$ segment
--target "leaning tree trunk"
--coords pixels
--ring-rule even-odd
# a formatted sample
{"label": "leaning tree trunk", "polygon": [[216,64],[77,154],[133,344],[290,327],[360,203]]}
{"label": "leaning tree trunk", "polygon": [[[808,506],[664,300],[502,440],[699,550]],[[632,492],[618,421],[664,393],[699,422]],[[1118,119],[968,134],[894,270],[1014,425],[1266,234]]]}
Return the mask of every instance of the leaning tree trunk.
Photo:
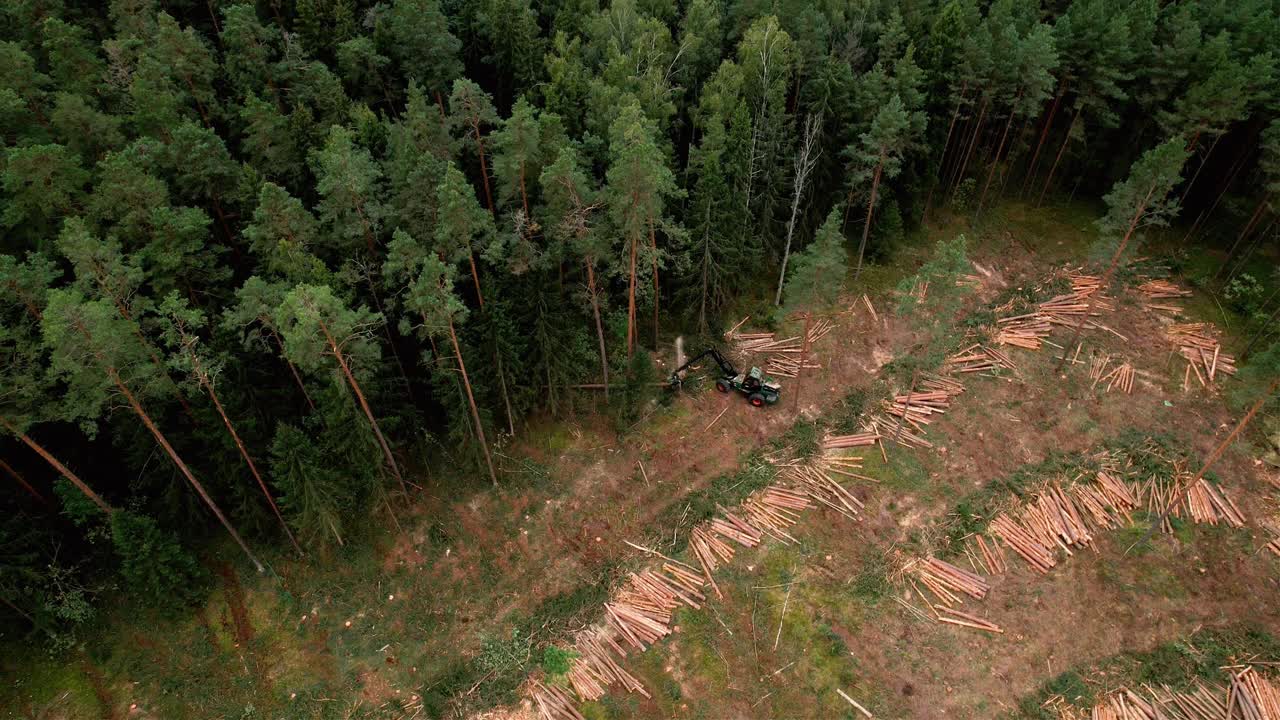
{"label": "leaning tree trunk", "polygon": [[659,277],[658,256],[656,244],[656,234],[652,218],[650,218],[649,225],[649,233],[651,244],[653,280],[654,290],[653,310],[654,334],[654,347],[656,352],[659,344]]}
{"label": "leaning tree trunk", "polygon": [[633,235],[630,240],[629,277],[628,296],[628,323],[627,346],[628,358],[633,354],[636,337],[636,285],[637,271],[636,267],[637,261],[637,245],[638,239]]}
{"label": "leaning tree trunk", "polygon": [[1067,360],[1068,351],[1071,345],[1076,344],[1093,308],[1095,298],[1104,292],[1130,240],[1155,189],[1154,183],[1139,206],[1121,242],[1117,248],[1099,284],[1098,290],[1089,295],[1084,312],[1080,316],[1072,335],[1072,339],[1063,347],[1062,356],[1056,370],[1057,374],[1061,372]]}
{"label": "leaning tree trunk", "polygon": [[458,342],[455,328],[451,318],[448,325],[451,340],[458,363],[459,369],[462,377],[475,427],[493,485],[496,487],[498,483],[482,425],[461,351]]}
{"label": "leaning tree trunk", "polygon": [[0,459],[0,469],[14,479],[17,483],[23,487],[25,491],[42,504],[49,505],[48,500],[31,486],[21,475],[4,460]]}
{"label": "leaning tree trunk", "polygon": [[324,334],[327,342],[346,379],[356,396],[358,401],[368,420],[384,453],[387,463],[401,486],[407,497],[408,489],[388,443],[383,435],[370,407],[343,354],[327,326],[322,320],[318,320],[319,326]]}
{"label": "leaning tree trunk", "polygon": [[868,240],[872,217],[880,179],[886,156],[886,149],[882,147],[880,157],[873,178],[873,183],[868,204],[867,215],[864,224],[864,228],[860,242],[857,262],[853,282],[857,282],[862,268],[865,250]]}
{"label": "leaning tree trunk", "polygon": [[21,432],[5,418],[0,415],[0,425],[39,455],[60,474],[69,481],[88,498],[109,515],[114,509],[73,472],[60,462],[42,446],[37,443],[25,433]]}
{"label": "leaning tree trunk", "polygon": [[1201,225],[1206,220],[1215,212],[1227,192],[1233,185],[1240,172],[1244,168],[1245,162],[1249,155],[1250,148],[1246,148],[1237,158],[1229,171],[1227,179],[1216,196],[1214,201],[1208,209],[1202,211],[1184,237],[1182,241],[1184,245],[1190,242]]}
{"label": "leaning tree trunk", "polygon": [[267,326],[269,332],[275,340],[281,352],[281,357],[287,364],[294,379],[309,407],[313,412],[315,409],[315,405],[308,392],[297,368],[285,354],[285,349],[281,338],[274,328]]}
{"label": "leaning tree trunk", "polygon": [[589,257],[585,261],[587,272],[588,286],[598,339],[606,403],[609,399],[609,384],[608,361],[606,345],[594,276],[593,261]]}
{"label": "leaning tree trunk", "polygon": [[1263,197],[1247,224],[1240,233],[1230,249],[1228,255],[1223,264],[1215,274],[1214,279],[1216,280],[1231,263],[1234,256],[1241,244],[1250,234],[1252,230],[1266,208],[1270,198],[1270,193],[1266,193]]}
{"label": "leaning tree trunk", "polygon": [[1241,361],[1249,357],[1254,348],[1260,341],[1265,336],[1269,335],[1271,326],[1280,314],[1280,306],[1277,306],[1276,310],[1268,317],[1259,330],[1252,339],[1241,355]]}
{"label": "leaning tree trunk", "polygon": [[1037,208],[1042,204],[1046,193],[1052,182],[1053,177],[1069,142],[1074,128],[1082,110],[1082,105],[1077,110],[1068,127],[1062,143],[1049,172],[1037,202]]}
{"label": "leaning tree trunk", "polygon": [[492,197],[483,142],[480,131],[478,116],[473,115],[471,119],[472,129],[475,135],[478,156],[482,178],[482,182],[487,206],[492,216],[496,219],[496,209]]}
{"label": "leaning tree trunk", "polygon": [[1196,181],[1211,157],[1213,152],[1221,138],[1223,134],[1217,134],[1210,145],[1204,157],[1189,181],[1181,196],[1180,201],[1184,203],[1188,195]]}
{"label": "leaning tree trunk", "polygon": [[[929,213],[934,192],[941,179],[942,171],[945,164],[950,146],[950,141],[954,130],[967,88],[967,78],[964,82],[949,124],[948,131],[939,159],[934,179],[927,195],[923,218],[927,219]],[[846,220],[847,218],[848,205],[846,205]]]}
{"label": "leaning tree trunk", "polygon": [[[237,448],[268,502],[272,510],[299,556],[305,554],[290,529],[249,453],[225,411],[212,385],[204,374],[198,370],[198,376],[200,383],[205,389]],[[194,366],[199,368],[199,359],[192,355]]]}
{"label": "leaning tree trunk", "polygon": [[126,399],[137,416],[188,481],[253,564],[259,573],[264,572],[264,568],[206,490],[152,420],[148,414],[120,377],[115,368],[108,365],[106,371],[112,382]]}
{"label": "leaning tree trunk", "polygon": [[986,110],[989,104],[988,98],[984,97],[980,110],[973,134],[958,171],[954,179],[954,184],[951,191],[951,201],[954,202],[955,195],[964,179],[965,174],[969,160],[978,141],[985,118]]}

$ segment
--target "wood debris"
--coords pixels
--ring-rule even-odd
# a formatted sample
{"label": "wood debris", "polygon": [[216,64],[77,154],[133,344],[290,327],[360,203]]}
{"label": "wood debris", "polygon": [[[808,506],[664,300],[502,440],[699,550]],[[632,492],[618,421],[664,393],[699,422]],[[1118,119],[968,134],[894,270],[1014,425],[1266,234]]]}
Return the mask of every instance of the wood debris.
{"label": "wood debris", "polygon": [[531,696],[543,720],[585,720],[576,708],[574,703],[566,691],[553,685],[547,685],[533,679],[532,684]]}
{"label": "wood debris", "polygon": [[[767,374],[792,378],[797,377],[801,369],[818,369],[822,366],[807,360],[802,365],[799,358],[805,348],[805,336],[799,335],[778,339],[773,332],[751,333],[742,333],[737,331],[748,320],[749,316],[741,321],[724,335],[724,339],[739,356],[745,357],[757,354],[767,355],[763,364],[763,368]],[[832,331],[835,327],[835,322],[828,318],[817,318],[811,322],[807,336],[809,347]]]}
{"label": "wood debris", "polygon": [[1121,334],[1091,318],[1100,316],[1101,312],[1115,309],[1112,302],[1100,292],[1101,284],[1100,278],[1076,272],[1068,272],[1072,292],[1060,295],[1040,303],[1034,312],[998,319],[995,341],[999,344],[1013,346],[1031,350],[1039,350],[1054,325],[1074,327],[1084,320],[1086,327],[1105,330],[1125,339]]}
{"label": "wood debris", "polygon": [[990,589],[989,583],[980,575],[973,573],[934,557],[913,559],[904,568],[904,572],[909,574],[927,588],[947,607],[961,603],[960,593],[975,599],[983,599]]}
{"label": "wood debris", "polygon": [[880,436],[875,430],[870,431],[845,435],[827,435],[823,440],[823,449],[826,450],[875,445]]}

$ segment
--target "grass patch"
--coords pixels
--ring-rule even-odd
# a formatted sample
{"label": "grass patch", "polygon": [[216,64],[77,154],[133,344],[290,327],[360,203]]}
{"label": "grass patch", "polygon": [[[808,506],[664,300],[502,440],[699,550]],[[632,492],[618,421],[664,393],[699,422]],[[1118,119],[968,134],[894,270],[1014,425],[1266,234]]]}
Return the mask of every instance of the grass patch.
{"label": "grass patch", "polygon": [[892,594],[893,586],[889,577],[891,566],[888,558],[880,548],[872,546],[864,553],[861,559],[861,569],[854,578],[851,587],[852,595],[868,606],[876,606],[884,599]]}
{"label": "grass patch", "polygon": [[744,460],[740,469],[715,477],[708,486],[690,493],[683,501],[669,505],[654,523],[654,527],[677,528],[674,539],[663,538],[662,543],[671,554],[682,552],[687,545],[689,532],[697,525],[715,515],[719,506],[734,507],[751,493],[768,485],[774,478],[777,470],[757,451],[749,454]]}

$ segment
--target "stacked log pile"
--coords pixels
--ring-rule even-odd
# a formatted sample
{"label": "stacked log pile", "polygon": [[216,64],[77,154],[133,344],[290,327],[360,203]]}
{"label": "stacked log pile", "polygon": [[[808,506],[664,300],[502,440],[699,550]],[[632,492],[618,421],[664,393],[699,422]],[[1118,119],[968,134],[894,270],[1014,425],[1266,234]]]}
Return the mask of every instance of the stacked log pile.
{"label": "stacked log pile", "polygon": [[1031,350],[1039,350],[1042,346],[1043,340],[1049,336],[1052,326],[1047,315],[1038,311],[1032,313],[1005,318],[1001,318],[997,320],[998,331],[995,337],[995,342],[1002,345],[1010,345]]}
{"label": "stacked log pile", "polygon": [[[1145,684],[1140,692],[1123,687],[1107,695],[1091,709],[1088,720],[1224,720],[1280,720],[1280,690],[1274,680],[1265,676],[1252,666],[1247,666],[1232,674],[1226,686],[1197,679],[1191,689],[1177,692],[1166,685],[1155,688]],[[1059,720],[1075,719],[1084,717],[1055,697]]]}
{"label": "stacked log pile", "polygon": [[937,375],[927,374],[917,381],[916,387],[906,394],[901,394],[882,402],[882,413],[871,416],[868,420],[869,427],[882,438],[889,438],[906,447],[933,448],[932,444],[925,438],[925,426],[931,423],[937,415],[943,414],[950,406],[952,398],[964,392],[964,386],[954,379]]}
{"label": "stacked log pile", "polygon": [[1190,385],[1192,374],[1202,387],[1208,387],[1219,374],[1234,375],[1236,371],[1234,356],[1221,352],[1216,329],[1212,323],[1201,322],[1169,325],[1166,329],[1166,336],[1169,342],[1176,347],[1181,355],[1188,362],[1184,372],[1183,391],[1187,391]]}
{"label": "stacked log pile", "polygon": [[1115,309],[1110,300],[1100,292],[1100,279],[1094,276],[1070,272],[1071,292],[1054,297],[1039,304],[1034,312],[998,319],[997,324],[998,329],[995,340],[998,344],[1009,345],[1031,350],[1039,350],[1054,325],[1074,327],[1084,320],[1085,327],[1105,330],[1125,339],[1118,333],[1092,319],[1103,312]]}
{"label": "stacked log pile", "polygon": [[997,575],[1007,571],[1007,563],[1003,549],[995,539],[987,536],[983,533],[975,533],[967,539],[964,547],[966,555],[975,569],[988,575]]}
{"label": "stacked log pile", "polygon": [[856,520],[864,505],[858,498],[827,474],[824,470],[812,465],[804,465],[789,469],[788,474],[808,495],[816,503],[825,506],[850,519]]}
{"label": "stacked log pile", "polygon": [[873,429],[865,432],[845,435],[827,435],[823,441],[823,450],[831,450],[875,445],[880,438],[880,434]]}
{"label": "stacked log pile", "polygon": [[[999,626],[979,616],[959,610],[956,605],[962,604],[961,594],[977,600],[983,599],[991,588],[985,578],[934,557],[912,559],[902,569],[902,574],[909,577],[914,591],[926,605],[937,622],[997,633],[1004,633]],[[926,587],[938,602],[931,602],[916,582]]]}

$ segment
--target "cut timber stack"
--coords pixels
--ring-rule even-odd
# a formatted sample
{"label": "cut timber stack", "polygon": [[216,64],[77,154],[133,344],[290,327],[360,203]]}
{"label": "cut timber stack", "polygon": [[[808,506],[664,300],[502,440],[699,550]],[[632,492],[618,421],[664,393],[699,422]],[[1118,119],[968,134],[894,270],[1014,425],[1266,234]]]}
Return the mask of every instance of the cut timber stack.
{"label": "cut timber stack", "polygon": [[1165,299],[1187,297],[1191,296],[1192,292],[1165,280],[1161,280],[1157,279],[1146,282],[1138,287],[1139,291],[1150,299]]}
{"label": "cut timber stack", "polygon": [[619,665],[613,656],[613,652],[625,657],[625,652],[609,629],[589,630],[579,637],[574,647],[578,656],[566,677],[579,697],[587,701],[597,700],[605,694],[610,685],[617,683],[629,692],[637,692],[648,698],[649,694],[638,680]]}
{"label": "cut timber stack", "polygon": [[1231,355],[1221,352],[1221,346],[1216,337],[1217,331],[1212,323],[1202,322],[1198,323],[1173,324],[1166,327],[1166,337],[1179,351],[1188,364],[1184,372],[1183,392],[1189,389],[1192,373],[1202,387],[1207,387],[1220,374],[1232,375],[1236,373],[1235,360]]}
{"label": "cut timber stack", "polygon": [[[1125,687],[1110,693],[1092,708],[1089,720],[1225,720],[1280,720],[1280,691],[1274,681],[1264,676],[1253,666],[1246,666],[1237,672],[1237,668],[1224,668],[1232,671],[1229,685],[1207,684],[1197,678],[1192,689],[1185,691],[1176,691],[1165,685],[1155,688],[1144,684],[1141,693]],[[1062,702],[1057,705],[1059,717],[1063,720],[1082,717]]]}
{"label": "cut timber stack", "polygon": [[998,331],[994,340],[999,344],[1019,347],[1031,350],[1039,350],[1042,346],[1043,340],[1049,336],[1052,327],[1047,315],[1040,312],[1034,312],[1029,314],[997,319]]}
{"label": "cut timber stack", "polygon": [[[801,369],[817,369],[822,366],[806,360],[802,367],[799,356],[804,352],[804,335],[797,335],[779,340],[774,333],[741,333],[737,330],[748,320],[749,316],[741,321],[723,336],[725,340],[739,356],[746,357],[756,354],[767,354],[763,367],[768,374],[792,378],[797,377]],[[807,337],[810,347],[833,330],[835,326],[834,322],[827,318],[819,318],[811,321]]]}
{"label": "cut timber stack", "polygon": [[910,574],[933,593],[943,604],[949,606],[961,603],[960,593],[979,600],[985,597],[990,588],[985,578],[934,557],[913,559],[904,567],[904,571]]}
{"label": "cut timber stack", "polygon": [[[1185,485],[1192,477],[1189,473],[1181,472],[1171,481],[1153,478],[1138,487],[1138,494],[1152,514],[1163,514],[1168,507],[1168,517],[1192,520],[1197,523],[1216,525],[1222,523],[1235,528],[1243,527],[1246,520],[1239,508],[1222,488],[1202,478],[1189,488]],[[1166,533],[1172,532],[1171,524],[1166,517],[1163,529]]]}
{"label": "cut timber stack", "polygon": [[1057,564],[1059,550],[1070,556],[1073,548],[1092,547],[1092,532],[1117,527],[1131,520],[1130,512],[1138,507],[1137,498],[1126,484],[1103,469],[1090,482],[1075,482],[1067,491],[1058,483],[1049,483],[1031,500],[1016,509],[1000,513],[990,523],[990,530],[1037,571],[1047,573]]}
{"label": "cut timber stack", "polygon": [[1003,549],[994,538],[989,538],[980,532],[970,536],[971,542],[965,544],[965,552],[974,568],[989,575],[996,575],[1007,571],[1007,563]]}
{"label": "cut timber stack", "polygon": [[1036,311],[1031,313],[998,319],[997,343],[1038,351],[1053,325],[1076,327],[1084,318],[1086,327],[1106,330],[1125,339],[1113,330],[1091,319],[1100,315],[1100,311],[1109,311],[1113,309],[1111,302],[1100,291],[1100,278],[1078,273],[1069,273],[1072,291],[1040,303]]}

